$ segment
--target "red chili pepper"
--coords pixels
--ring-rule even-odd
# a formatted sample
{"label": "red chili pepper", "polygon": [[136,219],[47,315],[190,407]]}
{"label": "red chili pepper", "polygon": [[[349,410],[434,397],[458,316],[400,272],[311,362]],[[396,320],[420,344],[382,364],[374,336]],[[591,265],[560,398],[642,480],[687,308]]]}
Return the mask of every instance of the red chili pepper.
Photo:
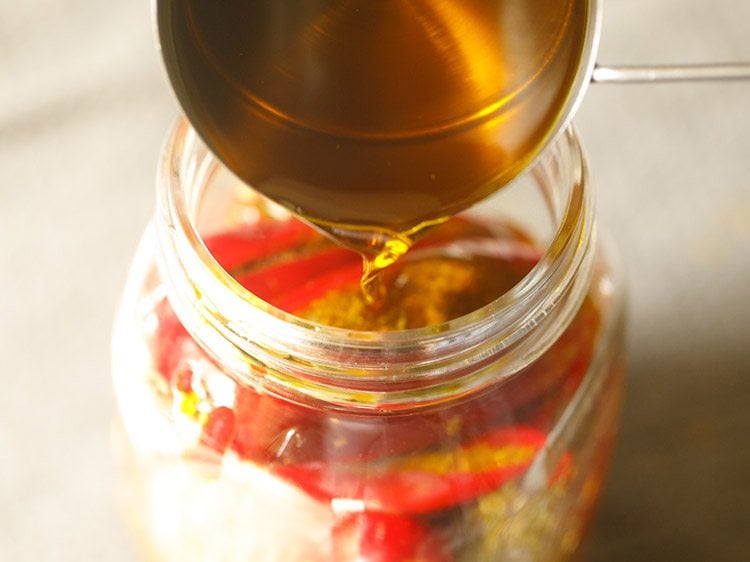
{"label": "red chili pepper", "polygon": [[242,265],[294,247],[308,240],[320,235],[316,233],[308,226],[295,218],[281,222],[266,221],[246,229],[232,231],[216,234],[206,238],[204,242],[209,251],[217,262],[226,270],[230,272]]}
{"label": "red chili pepper", "polygon": [[193,349],[187,349],[197,347],[183,326],[174,313],[167,299],[163,298],[156,306],[154,312],[157,322],[157,326],[150,342],[151,353],[156,371],[170,383],[177,372],[181,367],[186,356],[194,355]]}
{"label": "red chili pepper", "polygon": [[175,388],[181,392],[187,394],[192,393],[192,386],[193,372],[190,367],[185,366],[177,371],[174,377]]}
{"label": "red chili pepper", "polygon": [[[252,293],[287,312],[294,312],[303,308],[311,301],[332,290],[358,282],[362,272],[361,257],[354,252],[337,246],[325,246],[310,255],[291,256],[291,260],[235,275],[235,279]],[[241,231],[218,234],[207,239],[205,243],[218,262],[230,273],[242,266],[283,251],[292,249],[305,242],[324,238],[301,221],[290,220],[282,223],[257,226],[246,232]]]}
{"label": "red chili pepper", "polygon": [[[308,226],[297,220],[289,220],[282,222],[261,224],[248,231],[235,231],[210,236],[205,242],[217,261],[228,271],[250,262],[293,248],[306,241],[322,237]],[[331,268],[350,262],[360,263],[358,255],[348,250],[328,247],[324,250],[311,256],[261,270],[239,278],[240,282],[244,281],[251,290],[257,289],[260,297],[272,302],[279,292],[287,293],[284,300],[297,302],[312,295],[309,287],[315,284],[314,276],[323,273],[326,279]],[[202,352],[175,315],[167,299],[162,299],[154,309],[158,324],[151,341],[151,351],[156,369],[168,382],[173,380],[186,357],[202,356]],[[342,281],[348,283],[351,278],[351,268],[347,268]]]}
{"label": "red chili pepper", "polygon": [[315,445],[320,434],[317,428],[325,419],[325,415],[265,393],[259,393],[248,387],[238,387],[234,408],[236,423],[231,447],[240,457],[258,462],[267,462],[275,460],[293,461],[303,459],[309,459],[311,454],[320,454]]}
{"label": "red chili pepper", "polygon": [[278,302],[299,301],[303,307],[317,295],[321,296],[329,290],[339,288],[336,284],[332,287],[319,287],[331,275],[342,284],[349,284],[352,279],[350,272],[354,266],[356,273],[355,282],[361,274],[361,259],[358,254],[344,248],[326,247],[310,255],[295,257],[293,261],[286,262],[264,268],[236,277],[237,281],[247,289],[259,297],[278,306]]}
{"label": "red chili pepper", "polygon": [[583,303],[579,311],[565,331],[549,349],[533,363],[506,383],[502,391],[508,401],[507,405],[511,406],[517,414],[522,414],[523,408],[529,408],[535,411],[534,418],[529,422],[538,427],[546,427],[559,413],[559,408],[568,401],[577,388],[589,368],[600,324],[599,312],[588,298]]}
{"label": "red chili pepper", "polygon": [[341,267],[308,280],[297,288],[280,295],[272,300],[272,304],[285,311],[292,313],[302,310],[315,299],[322,297],[331,291],[358,284],[362,273],[362,266],[360,261],[359,263]]}
{"label": "red chili pepper", "polygon": [[203,427],[201,438],[201,443],[221,453],[225,451],[231,442],[235,428],[235,416],[233,411],[227,407],[217,407],[210,412]]}
{"label": "red chili pepper", "polygon": [[453,557],[441,537],[417,520],[403,515],[366,511],[347,516],[336,525],[333,532],[333,562],[452,562]]}
{"label": "red chili pepper", "polygon": [[280,465],[272,468],[278,475],[296,484],[316,498],[327,501],[337,498],[362,500],[368,508],[394,513],[427,513],[449,508],[474,499],[496,489],[504,483],[526,470],[546,441],[545,434],[533,428],[517,426],[497,429],[472,442],[460,445],[449,451],[423,452],[395,459],[385,459],[377,463],[335,463],[320,461],[290,465]]}

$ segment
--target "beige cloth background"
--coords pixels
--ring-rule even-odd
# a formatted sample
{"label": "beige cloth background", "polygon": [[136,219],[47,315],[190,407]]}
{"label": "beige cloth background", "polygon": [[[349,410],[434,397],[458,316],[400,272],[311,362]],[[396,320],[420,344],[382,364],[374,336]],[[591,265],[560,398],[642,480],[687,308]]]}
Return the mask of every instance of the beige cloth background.
{"label": "beige cloth background", "polygon": [[[154,48],[148,3],[105,0],[0,0],[0,441],[0,560],[133,562],[134,554],[113,503],[114,480],[108,434],[113,404],[109,382],[108,343],[113,310],[135,243],[152,210],[154,171],[162,137],[177,110]],[[738,561],[750,552],[750,285],[750,83],[592,87],[577,118],[599,186],[599,218],[619,246],[627,269],[631,308],[631,371],[621,440],[591,550],[591,560]],[[750,2],[746,0],[609,0],[600,62],[750,60]]]}

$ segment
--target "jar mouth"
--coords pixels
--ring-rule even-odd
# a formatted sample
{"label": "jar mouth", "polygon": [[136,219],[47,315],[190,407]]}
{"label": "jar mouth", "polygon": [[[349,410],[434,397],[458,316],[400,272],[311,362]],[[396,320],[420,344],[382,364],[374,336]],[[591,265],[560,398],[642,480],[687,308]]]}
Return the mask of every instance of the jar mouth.
{"label": "jar mouth", "polygon": [[[527,275],[510,290],[482,308],[444,323],[420,328],[381,332],[349,330],[317,324],[276,308],[247,290],[222,268],[207,249],[195,223],[202,192],[214,166],[220,166],[184,118],[177,120],[168,136],[161,156],[158,196],[157,230],[161,248],[159,264],[175,311],[194,337],[221,363],[227,362],[227,354],[234,355],[233,370],[247,373],[249,362],[271,367],[283,386],[304,377],[308,384],[328,386],[331,381],[357,387],[396,380],[400,383],[428,378],[444,382],[469,365],[483,364],[491,357],[494,363],[502,356],[506,373],[522,368],[514,351],[534,330],[538,357],[565,327],[585,295],[581,287],[588,284],[593,233],[593,206],[586,161],[576,132],[569,127],[528,170],[512,183],[533,180],[550,200],[556,197],[560,210],[556,232],[537,263]],[[560,173],[564,176],[566,193],[550,193],[560,186],[543,185]],[[545,326],[546,337],[539,339],[540,326]]]}

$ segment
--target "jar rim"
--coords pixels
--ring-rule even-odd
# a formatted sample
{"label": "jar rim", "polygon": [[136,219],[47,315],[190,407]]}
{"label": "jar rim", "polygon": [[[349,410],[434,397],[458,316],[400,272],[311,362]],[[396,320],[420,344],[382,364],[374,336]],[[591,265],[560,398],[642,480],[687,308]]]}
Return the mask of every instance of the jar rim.
{"label": "jar rim", "polygon": [[[207,150],[184,117],[173,125],[164,146],[160,166],[157,230],[161,247],[160,267],[169,284],[181,286],[183,303],[191,301],[190,310],[180,315],[180,307],[174,307],[188,329],[201,323],[213,325],[214,330],[192,335],[211,353],[225,363],[230,347],[239,351],[234,370],[247,371],[247,363],[272,364],[276,384],[298,387],[299,377],[305,378],[306,393],[328,397],[332,382],[349,387],[356,378],[356,387],[369,393],[371,384],[394,380],[394,369],[400,373],[399,382],[432,378],[435,385],[454,382],[457,366],[472,353],[471,365],[479,365],[488,357],[496,358],[519,346],[532,330],[543,324],[550,325],[547,340],[551,343],[567,324],[583,298],[582,286],[588,284],[593,228],[593,195],[588,185],[588,168],[578,135],[571,127],[547,149],[548,158],[542,157],[516,181],[536,175],[547,165],[572,164],[570,187],[557,230],[537,264],[516,286],[490,303],[470,313],[436,326],[383,332],[350,330],[321,325],[278,309],[245,289],[218,264],[206,247],[193,219],[201,190],[184,184],[187,178],[205,179],[210,166],[221,165]],[[568,298],[575,284],[577,288],[566,310],[551,314],[552,309]],[[199,165],[186,156],[200,148],[208,155]],[[507,372],[519,369],[510,352],[505,359]],[[382,404],[383,397],[359,398],[363,404]]]}

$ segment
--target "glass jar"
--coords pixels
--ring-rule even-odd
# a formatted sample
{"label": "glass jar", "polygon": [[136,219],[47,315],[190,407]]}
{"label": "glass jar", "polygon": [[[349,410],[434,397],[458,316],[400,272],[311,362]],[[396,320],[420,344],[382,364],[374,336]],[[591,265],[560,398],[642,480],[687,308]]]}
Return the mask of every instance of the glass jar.
{"label": "glass jar", "polygon": [[[317,562],[476,562],[506,560],[562,560],[577,553],[599,494],[616,431],[623,381],[623,299],[620,277],[596,238],[590,180],[581,146],[573,130],[561,136],[528,172],[509,187],[454,220],[495,225],[470,243],[523,268],[502,296],[461,317],[421,328],[371,332],[330,327],[291,314],[291,302],[329,285],[341,268],[354,271],[351,261],[341,265],[330,249],[306,259],[298,247],[319,248],[318,235],[242,185],[212,156],[185,121],[177,123],[164,148],[158,184],[158,210],[136,253],[117,318],[113,342],[114,381],[120,416],[124,506],[147,560],[166,562]],[[467,245],[438,238],[426,251],[454,253]],[[268,291],[294,297],[274,301]]]}

